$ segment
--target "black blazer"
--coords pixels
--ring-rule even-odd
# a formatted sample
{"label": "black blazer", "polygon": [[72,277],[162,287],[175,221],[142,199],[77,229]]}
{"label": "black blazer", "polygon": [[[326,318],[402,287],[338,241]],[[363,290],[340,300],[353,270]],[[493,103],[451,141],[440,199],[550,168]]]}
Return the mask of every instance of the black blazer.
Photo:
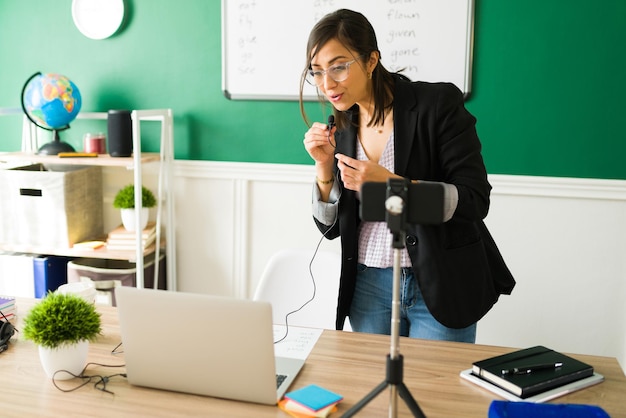
{"label": "black blazer", "polygon": [[[450,328],[463,328],[476,322],[487,313],[501,294],[510,294],[515,284],[514,280],[489,232],[483,222],[488,212],[491,188],[481,154],[481,145],[475,129],[475,118],[465,109],[461,91],[450,83],[409,82],[396,76],[394,95],[395,173],[412,180],[425,180],[445,182],[456,185],[459,196],[458,206],[452,219],[440,225],[411,225],[407,227],[406,246],[412,262],[413,269],[428,309],[439,322]],[[331,229],[315,220],[318,227],[330,240],[341,236],[342,262],[336,324],[337,329],[342,329],[350,309],[355,286],[358,251],[359,202],[355,192],[343,188],[343,183],[339,180],[342,191],[338,211],[338,221]],[[354,158],[356,154],[356,130],[352,125],[336,133],[337,151]],[[358,121],[358,105],[344,114],[353,121]]]}

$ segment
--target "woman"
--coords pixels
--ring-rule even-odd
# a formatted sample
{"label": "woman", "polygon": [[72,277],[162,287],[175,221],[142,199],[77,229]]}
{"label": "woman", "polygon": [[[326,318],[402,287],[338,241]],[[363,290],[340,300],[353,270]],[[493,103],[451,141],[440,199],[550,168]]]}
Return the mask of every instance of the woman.
{"label": "woman", "polygon": [[354,331],[390,334],[393,267],[392,237],[385,222],[362,222],[359,218],[359,190],[364,182],[385,182],[390,178],[405,178],[415,182],[428,181],[442,184],[445,191],[444,223],[439,225],[409,225],[402,257],[400,335],[412,337],[467,342],[475,342],[476,323],[493,305],[501,294],[510,294],[515,282],[483,222],[489,207],[490,187],[481,154],[481,145],[475,130],[475,118],[465,109],[461,92],[453,84],[413,82],[398,74],[392,74],[382,66],[374,29],[362,14],[348,10],[338,10],[322,18],[310,33],[307,48],[307,64],[302,78],[300,104],[303,118],[308,122],[302,101],[302,90],[305,80],[317,86],[318,90],[332,105],[337,126],[329,129],[325,123],[315,122],[305,134],[304,146],[315,162],[316,174],[313,203],[314,220],[322,233],[331,240],[341,235],[342,261],[336,328],[342,329],[347,315]]}

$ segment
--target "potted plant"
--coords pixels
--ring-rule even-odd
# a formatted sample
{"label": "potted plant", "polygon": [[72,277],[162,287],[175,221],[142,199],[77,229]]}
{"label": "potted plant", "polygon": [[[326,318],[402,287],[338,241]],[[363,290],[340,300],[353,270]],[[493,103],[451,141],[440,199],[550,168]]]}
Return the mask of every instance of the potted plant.
{"label": "potted plant", "polygon": [[[78,294],[53,292],[48,294],[29,311],[24,319],[23,334],[24,338],[32,341],[38,346],[40,359],[45,372],[49,377],[62,380],[71,378],[80,374],[86,363],[89,342],[95,340],[101,331],[101,318],[93,303],[89,303]],[[56,373],[62,370],[70,373]]]}
{"label": "potted plant", "polygon": [[[122,223],[127,230],[134,231],[137,229],[135,225],[135,189],[133,184],[130,184],[119,190],[114,199],[113,206],[121,210]],[[153,193],[143,185],[142,187],[142,211],[141,213],[139,229],[142,230],[146,227],[148,221],[149,209],[156,205],[156,199]]]}

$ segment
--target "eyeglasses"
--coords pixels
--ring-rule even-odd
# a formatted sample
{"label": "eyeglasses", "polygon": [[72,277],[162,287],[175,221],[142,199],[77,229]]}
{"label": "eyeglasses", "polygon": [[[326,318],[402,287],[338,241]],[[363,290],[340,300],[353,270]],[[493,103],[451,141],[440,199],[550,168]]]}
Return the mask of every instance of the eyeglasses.
{"label": "eyeglasses", "polygon": [[306,76],[306,81],[310,84],[316,86],[320,86],[324,83],[325,75],[327,75],[336,82],[340,82],[344,81],[348,78],[350,65],[357,61],[357,59],[347,62],[334,65],[325,70],[312,70],[310,67],[307,71]]}

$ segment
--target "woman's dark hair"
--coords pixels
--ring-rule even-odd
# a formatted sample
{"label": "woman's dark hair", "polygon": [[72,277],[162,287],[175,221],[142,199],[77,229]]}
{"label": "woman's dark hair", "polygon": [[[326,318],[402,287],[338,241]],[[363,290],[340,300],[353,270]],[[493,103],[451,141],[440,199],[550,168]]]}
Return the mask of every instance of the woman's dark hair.
{"label": "woman's dark hair", "polygon": [[[375,31],[365,16],[353,10],[341,9],[326,15],[314,26],[309,36],[306,53],[306,64],[300,82],[300,111],[305,122],[310,126],[303,102],[303,91],[306,75],[311,68],[311,60],[328,41],[336,39],[345,47],[355,52],[362,65],[367,62],[372,52],[379,52]],[[372,73],[374,106],[374,112],[367,126],[384,123],[385,111],[391,108],[393,99],[393,76],[381,63],[380,58]],[[348,119],[335,109],[334,113],[338,128],[343,128],[349,123]],[[320,102],[324,98],[320,96]]]}

